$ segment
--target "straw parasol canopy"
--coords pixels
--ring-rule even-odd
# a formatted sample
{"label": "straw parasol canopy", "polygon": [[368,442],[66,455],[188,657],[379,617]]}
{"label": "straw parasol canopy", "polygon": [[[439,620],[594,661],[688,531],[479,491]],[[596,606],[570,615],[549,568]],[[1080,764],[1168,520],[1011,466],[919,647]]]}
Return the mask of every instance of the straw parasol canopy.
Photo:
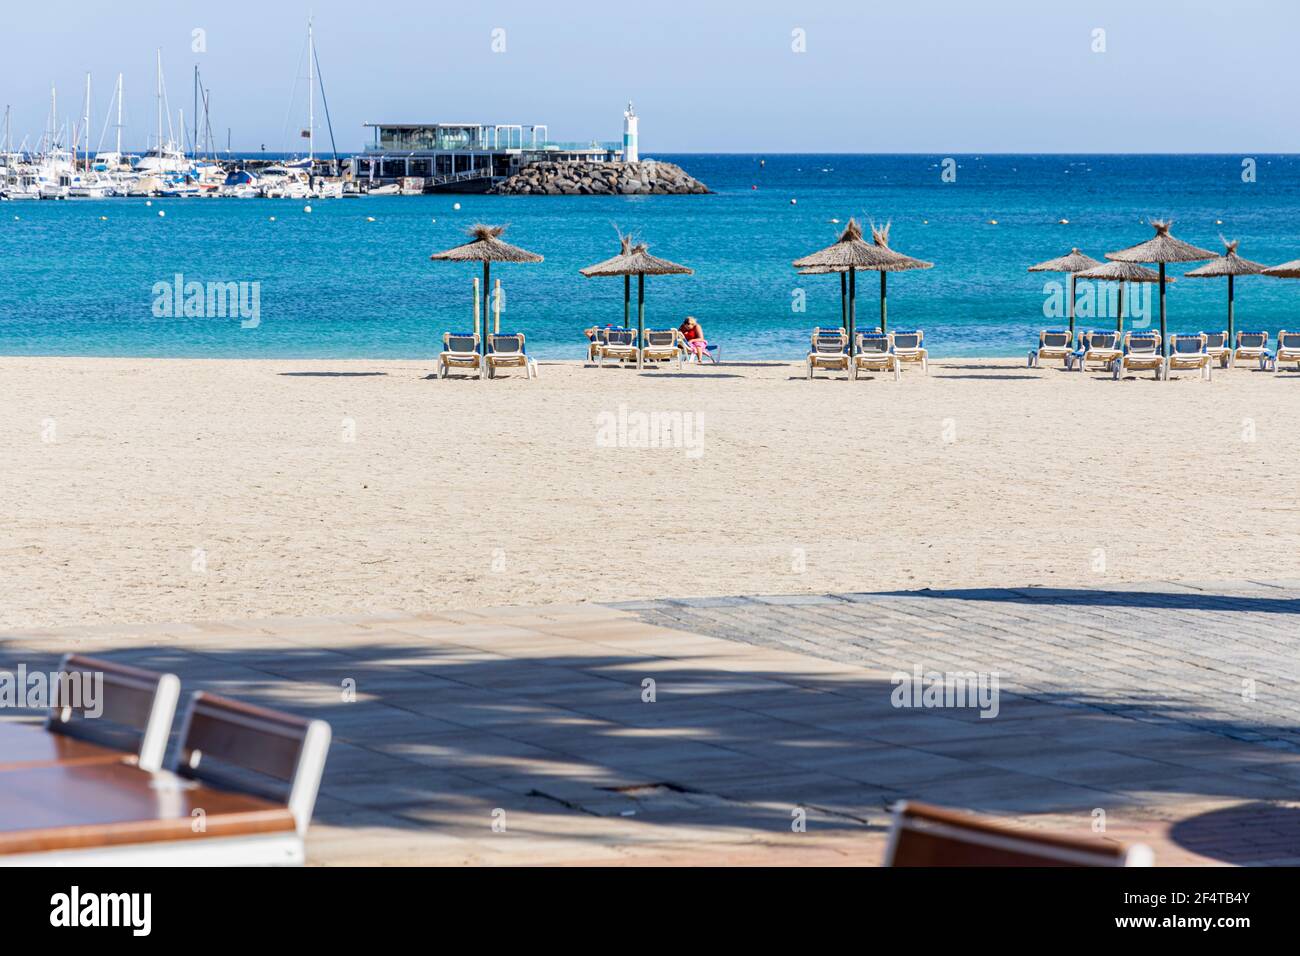
{"label": "straw parasol canopy", "polygon": [[[642,342],[644,334],[644,281],[646,275],[692,275],[693,269],[649,254],[646,243],[634,244],[631,236],[620,234],[621,249],[619,255],[579,270],[582,275],[588,278],[618,276],[624,277],[624,327],[628,325],[630,317],[630,279],[634,274],[638,280],[638,343]],[[642,366],[638,352],[638,369]]]}
{"label": "straw parasol canopy", "polygon": [[848,305],[845,323],[849,336],[850,354],[856,350],[856,271],[864,269],[872,269],[896,254],[864,240],[861,227],[854,218],[850,218],[839,238],[834,244],[807,256],[794,260],[793,265],[796,269],[815,268],[825,268],[829,271],[842,271],[848,274]]}
{"label": "straw parasol canopy", "polygon": [[1300,278],[1300,259],[1296,259],[1263,270],[1262,274],[1274,277],[1283,278]]}
{"label": "straw parasol canopy", "polygon": [[888,242],[891,224],[887,222],[880,228],[873,224],[871,228],[874,246],[885,255],[879,264],[870,268],[880,273],[880,332],[887,332],[887,288],[886,279],[887,273],[933,268],[933,263],[899,253],[889,247]]}
{"label": "straw parasol canopy", "polygon": [[1106,254],[1108,260],[1143,263],[1148,262],[1157,263],[1159,268],[1160,296],[1159,308],[1162,349],[1167,353],[1165,293],[1165,266],[1169,263],[1196,261],[1217,258],[1215,253],[1192,245],[1170,235],[1171,220],[1155,220],[1151,223],[1157,235],[1148,241],[1126,249]]}
{"label": "straw parasol canopy", "polygon": [[1050,272],[1067,274],[1067,287],[1069,330],[1073,334],[1075,326],[1075,306],[1074,283],[1077,273],[1101,266],[1102,263],[1083,253],[1075,246],[1067,255],[1028,267],[1028,272]]}
{"label": "straw parasol canopy", "polygon": [[1234,280],[1237,275],[1257,275],[1265,272],[1267,267],[1262,264],[1244,259],[1237,254],[1238,240],[1230,241],[1223,239],[1225,246],[1225,253],[1202,266],[1184,273],[1188,277],[1228,277],[1227,320],[1228,341],[1232,343],[1234,332]]}
{"label": "straw parasol canopy", "polygon": [[[1118,310],[1116,331],[1122,333],[1124,312],[1123,301],[1124,283],[1154,283],[1167,281],[1161,273],[1131,262],[1123,261],[1112,261],[1074,274],[1076,278],[1116,282],[1120,283],[1118,290]],[[1172,277],[1169,282],[1175,281]]]}
{"label": "straw parasol canopy", "polygon": [[851,217],[836,243],[812,254],[793,261],[795,268],[828,267],[833,270],[871,269],[891,256],[896,254],[875,244],[864,240],[861,226]]}
{"label": "straw parasol canopy", "polygon": [[[482,351],[487,354],[487,297],[490,293],[490,264],[494,262],[513,263],[536,263],[544,261],[542,256],[502,241],[500,237],[506,229],[505,225],[495,226],[475,223],[467,232],[474,238],[470,242],[430,255],[431,260],[462,262],[483,262],[483,285],[484,301]],[[477,327],[479,312],[476,294],[474,316]]]}

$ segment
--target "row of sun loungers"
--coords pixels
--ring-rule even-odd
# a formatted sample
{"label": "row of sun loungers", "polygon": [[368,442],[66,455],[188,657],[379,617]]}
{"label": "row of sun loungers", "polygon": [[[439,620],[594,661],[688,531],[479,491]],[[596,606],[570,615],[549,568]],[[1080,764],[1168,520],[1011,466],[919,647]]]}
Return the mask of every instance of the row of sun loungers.
{"label": "row of sun loungers", "polygon": [[1044,330],[1040,335],[1039,346],[1028,353],[1029,367],[1040,367],[1046,361],[1061,361],[1066,369],[1111,371],[1116,380],[1128,372],[1152,371],[1157,379],[1168,378],[1171,371],[1188,370],[1200,371],[1205,379],[1210,380],[1214,364],[1226,370],[1240,362],[1256,362],[1261,369],[1277,371],[1283,364],[1300,363],[1300,333],[1279,332],[1276,352],[1268,348],[1269,335],[1265,332],[1237,332],[1234,343],[1229,344],[1226,332],[1170,335],[1168,356],[1162,353],[1160,335],[1153,331],[1132,331],[1122,334],[1112,331],[1088,331],[1079,333],[1077,343],[1067,330]]}
{"label": "row of sun loungers", "polygon": [[847,371],[855,381],[861,372],[878,371],[892,373],[895,380],[901,379],[902,367],[906,364],[918,364],[923,372],[928,374],[928,353],[923,344],[925,335],[920,330],[885,333],[878,331],[857,333],[851,355],[848,332],[842,328],[819,328],[813,329],[810,350],[807,358],[808,378],[813,378],[817,369]]}
{"label": "row of sun loungers", "polygon": [[60,680],[85,680],[103,675],[94,713],[75,694],[54,704],[43,728],[14,722],[0,722],[0,865],[293,865],[304,861],[304,837],[311,819],[331,737],[330,725],[202,692],[192,696],[185,712],[170,767],[163,770],[164,754],[180,692],[179,678],[95,658],[69,654],[59,665]]}
{"label": "row of sun loungers", "polygon": [[526,354],[526,338],[523,333],[489,334],[486,354],[480,354],[481,338],[477,333],[448,333],[443,335],[443,350],[438,357],[437,376],[444,379],[453,370],[474,371],[481,377],[494,378],[499,370],[511,368],[524,368],[526,378],[536,378],[538,374],[537,363]]}
{"label": "row of sun loungers", "polygon": [[[686,341],[677,329],[646,329],[638,346],[638,330],[622,327],[594,328],[587,349],[587,362],[603,366],[607,361],[617,363],[676,363],[679,369],[690,353]],[[718,359],[719,346],[710,344],[706,346],[704,355],[716,364]]]}

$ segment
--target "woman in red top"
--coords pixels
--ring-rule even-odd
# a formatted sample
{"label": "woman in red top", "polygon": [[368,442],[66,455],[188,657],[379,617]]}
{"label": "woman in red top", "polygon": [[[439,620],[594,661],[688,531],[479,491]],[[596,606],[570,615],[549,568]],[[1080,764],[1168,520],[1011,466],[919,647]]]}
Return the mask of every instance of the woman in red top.
{"label": "woman in red top", "polygon": [[702,328],[694,316],[687,316],[683,324],[679,327],[679,331],[686,343],[687,347],[695,357],[697,362],[702,363],[702,358],[706,351],[707,342],[704,338]]}

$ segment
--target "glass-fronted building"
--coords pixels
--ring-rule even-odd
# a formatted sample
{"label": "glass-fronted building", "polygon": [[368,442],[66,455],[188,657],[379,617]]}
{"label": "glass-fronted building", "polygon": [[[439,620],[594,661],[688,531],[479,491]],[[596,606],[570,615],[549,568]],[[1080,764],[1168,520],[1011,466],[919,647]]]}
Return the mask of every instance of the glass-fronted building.
{"label": "glass-fronted building", "polygon": [[623,154],[616,144],[594,142],[587,144],[550,142],[546,125],[451,123],[382,123],[364,125],[373,131],[373,142],[361,153],[351,157],[352,176],[357,182],[384,185],[411,178],[424,179],[424,189],[484,190],[519,171],[524,166],[535,161],[618,161]]}

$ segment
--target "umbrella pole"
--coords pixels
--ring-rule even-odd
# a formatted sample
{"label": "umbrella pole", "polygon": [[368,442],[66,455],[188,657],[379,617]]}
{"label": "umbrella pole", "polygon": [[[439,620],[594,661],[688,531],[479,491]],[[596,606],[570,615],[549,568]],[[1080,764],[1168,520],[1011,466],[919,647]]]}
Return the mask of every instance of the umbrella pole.
{"label": "umbrella pole", "polygon": [[882,269],[880,272],[880,331],[887,334],[887,323],[886,285],[887,273]]}
{"label": "umbrella pole", "polygon": [[644,325],[644,273],[638,273],[638,333],[637,340],[638,346],[637,365],[638,369],[642,369],[643,353]]}
{"label": "umbrella pole", "polygon": [[483,335],[481,341],[481,348],[483,356],[487,356],[488,328],[488,314],[489,312],[488,301],[490,294],[490,263],[485,260],[483,264],[484,273],[483,278],[483,292],[484,298],[483,321],[482,325],[483,331]]}
{"label": "umbrella pole", "polygon": [[848,317],[849,354],[851,359],[855,354],[855,309],[856,287],[856,269],[851,267],[849,271],[849,278],[848,282],[849,294]]}
{"label": "umbrella pole", "polygon": [[624,275],[624,318],[623,327],[626,328],[630,325],[630,275]]}
{"label": "umbrella pole", "polygon": [[1067,275],[1067,292],[1069,299],[1068,306],[1069,324],[1070,342],[1072,346],[1074,341],[1075,321],[1075,283],[1074,275],[1071,273]]}
{"label": "umbrella pole", "polygon": [[475,335],[480,334],[480,290],[478,277],[473,280],[473,331]]}
{"label": "umbrella pole", "polygon": [[1124,311],[1123,306],[1124,298],[1124,283],[1121,281],[1118,288],[1118,295],[1117,308],[1118,312],[1117,323],[1117,333],[1122,337]]}
{"label": "umbrella pole", "polygon": [[1227,318],[1228,324],[1227,328],[1228,338],[1228,342],[1233,342],[1234,312],[1234,275],[1228,274],[1228,303]]}
{"label": "umbrella pole", "polygon": [[1168,356],[1168,346],[1166,330],[1165,289],[1165,263],[1159,263],[1159,311],[1160,319],[1161,351],[1164,356]]}
{"label": "umbrella pole", "polygon": [[841,298],[842,327],[846,330],[848,329],[847,283],[847,276],[844,272],[840,272]]}

